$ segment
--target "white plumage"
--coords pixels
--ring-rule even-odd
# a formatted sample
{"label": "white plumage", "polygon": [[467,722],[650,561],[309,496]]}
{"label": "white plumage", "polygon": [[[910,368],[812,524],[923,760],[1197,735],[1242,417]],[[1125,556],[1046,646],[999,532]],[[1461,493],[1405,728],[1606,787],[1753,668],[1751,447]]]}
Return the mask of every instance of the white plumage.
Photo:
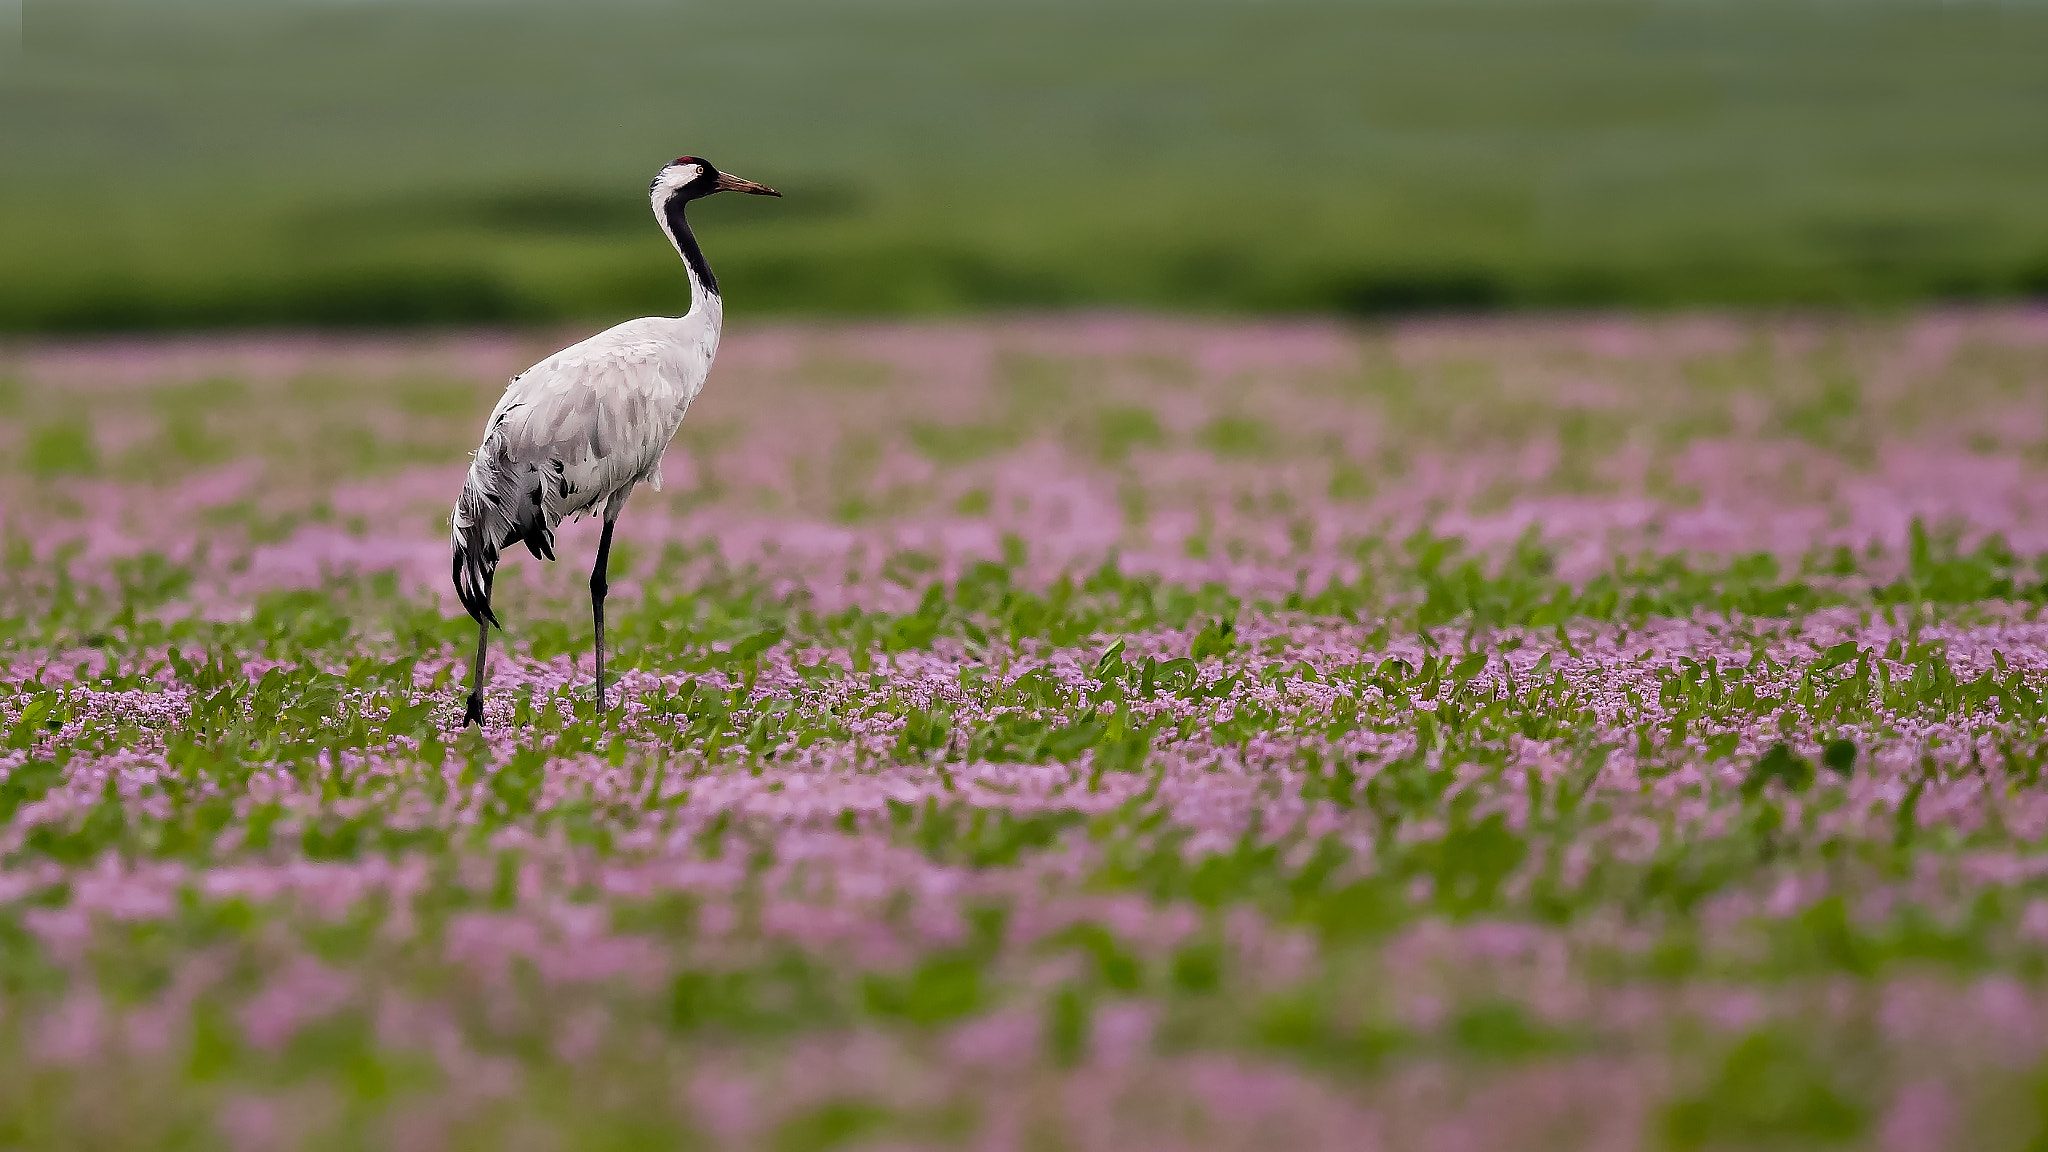
{"label": "white plumage", "polygon": [[634,486],[644,481],[659,489],[661,459],[691,401],[700,392],[715,353],[719,332],[717,297],[712,295],[682,319],[646,318],[626,322],[557,353],[513,379],[489,419],[483,443],[475,456],[453,518],[456,553],[471,562],[454,573],[465,604],[489,612],[488,568],[499,547],[522,541],[538,557],[553,560],[553,531],[562,520],[605,505],[612,518]]}
{"label": "white plumage", "polygon": [[598,704],[604,708],[603,611],[606,565],[615,522],[633,488],[644,481],[659,490],[661,458],[691,403],[701,390],[715,357],[722,321],[722,302],[716,281],[689,228],[684,210],[688,201],[723,190],[778,196],[772,189],[724,174],[696,157],[682,157],[663,168],[649,188],[655,216],[686,263],[691,307],[682,318],[650,317],[628,321],[554,354],[512,379],[490,418],[452,516],[453,578],[460,600],[479,625],[479,639],[465,723],[480,723],[488,629],[497,622],[490,592],[501,551],[522,542],[536,558],[554,560],[554,531],[564,518],[602,510],[604,528],[591,578]]}

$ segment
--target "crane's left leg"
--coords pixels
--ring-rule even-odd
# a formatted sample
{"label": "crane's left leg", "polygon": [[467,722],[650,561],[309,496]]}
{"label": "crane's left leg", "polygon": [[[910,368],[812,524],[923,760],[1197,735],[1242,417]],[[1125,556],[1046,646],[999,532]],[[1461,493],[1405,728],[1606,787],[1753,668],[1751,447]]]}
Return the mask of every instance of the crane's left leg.
{"label": "crane's left leg", "polygon": [[600,716],[606,712],[604,668],[604,602],[608,588],[606,576],[615,523],[615,513],[606,515],[595,563],[589,580],[595,629],[595,671],[597,711]]}
{"label": "crane's left leg", "polygon": [[473,724],[480,727],[483,719],[484,679],[489,624],[479,620],[479,637],[472,673],[473,689],[467,699],[464,723],[464,729]]}

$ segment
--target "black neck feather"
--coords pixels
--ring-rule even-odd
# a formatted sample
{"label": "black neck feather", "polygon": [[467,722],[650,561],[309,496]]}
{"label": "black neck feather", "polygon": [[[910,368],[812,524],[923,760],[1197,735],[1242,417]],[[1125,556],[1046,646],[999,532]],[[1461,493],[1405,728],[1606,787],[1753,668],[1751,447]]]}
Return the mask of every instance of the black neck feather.
{"label": "black neck feather", "polygon": [[663,209],[669,230],[689,267],[706,290],[715,295],[719,291],[716,278],[695,238],[686,218],[685,210],[689,197],[675,194],[664,203]]}

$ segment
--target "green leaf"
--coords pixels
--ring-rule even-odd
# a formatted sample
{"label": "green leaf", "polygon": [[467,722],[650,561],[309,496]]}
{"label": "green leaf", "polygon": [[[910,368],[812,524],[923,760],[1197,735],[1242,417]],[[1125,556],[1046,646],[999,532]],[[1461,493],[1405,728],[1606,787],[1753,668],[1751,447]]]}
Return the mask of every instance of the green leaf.
{"label": "green leaf", "polygon": [[1823,750],[1822,762],[1828,769],[1838,774],[1846,776],[1852,774],[1858,755],[1857,745],[1850,739],[1838,739],[1828,743]]}
{"label": "green leaf", "polygon": [[1782,1146],[1806,1147],[1854,1141],[1867,1130],[1868,1112],[1836,1088],[1828,1064],[1788,1033],[1766,1030],[1749,1034],[1729,1052],[1715,1076],[1696,1093],[1683,1097],[1663,1114],[1664,1139],[1673,1148]]}
{"label": "green leaf", "polygon": [[1743,786],[1744,798],[1755,799],[1771,781],[1776,780],[1792,791],[1802,791],[1813,783],[1813,764],[1792,752],[1787,744],[1781,742],[1774,745],[1756,762]]}
{"label": "green leaf", "polygon": [[1826,672],[1855,660],[1859,654],[1859,647],[1855,641],[1843,641],[1823,651],[1819,660],[1811,670],[1815,672]]}
{"label": "green leaf", "polygon": [[967,955],[948,955],[927,960],[905,978],[870,974],[863,983],[867,1008],[875,1014],[925,1026],[938,1025],[970,1015],[984,1005],[981,962]]}
{"label": "green leaf", "polygon": [[1092,669],[1092,679],[1105,680],[1112,678],[1122,670],[1124,663],[1122,656],[1126,646],[1124,639],[1117,639],[1102,654]]}
{"label": "green leaf", "polygon": [[44,723],[54,709],[54,696],[43,694],[35,697],[22,707],[19,717],[9,733],[7,747],[15,749],[28,749],[44,731]]}
{"label": "green leaf", "polygon": [[1043,1033],[1049,1059],[1058,1067],[1069,1068],[1076,1066],[1086,1055],[1091,1028],[1092,1004],[1086,991],[1071,982],[1058,987],[1046,1003]]}
{"label": "green leaf", "polygon": [[1217,620],[1206,627],[1197,635],[1191,647],[1190,659],[1199,662],[1211,656],[1226,656],[1234,649],[1234,623],[1227,620]]}
{"label": "green leaf", "polygon": [[1061,728],[1048,733],[1041,742],[1040,749],[1043,758],[1062,762],[1071,760],[1082,752],[1096,745],[1108,727],[1103,722],[1090,720]]}
{"label": "green leaf", "polygon": [[773,626],[753,633],[744,637],[735,643],[728,654],[728,658],[735,662],[753,660],[782,639],[786,630],[780,626]]}
{"label": "green leaf", "polygon": [[57,764],[47,760],[32,760],[9,769],[4,783],[0,783],[0,820],[10,817],[22,806],[42,799],[48,791],[62,780],[63,772]]}

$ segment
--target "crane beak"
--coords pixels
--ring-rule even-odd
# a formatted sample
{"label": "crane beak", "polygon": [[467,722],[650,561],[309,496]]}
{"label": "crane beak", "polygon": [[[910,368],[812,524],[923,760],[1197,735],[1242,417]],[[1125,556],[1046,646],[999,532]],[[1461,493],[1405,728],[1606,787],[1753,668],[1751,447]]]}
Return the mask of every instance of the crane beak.
{"label": "crane beak", "polygon": [[770,187],[734,176],[729,173],[720,172],[714,184],[714,192],[739,192],[748,194],[780,197],[780,193]]}

